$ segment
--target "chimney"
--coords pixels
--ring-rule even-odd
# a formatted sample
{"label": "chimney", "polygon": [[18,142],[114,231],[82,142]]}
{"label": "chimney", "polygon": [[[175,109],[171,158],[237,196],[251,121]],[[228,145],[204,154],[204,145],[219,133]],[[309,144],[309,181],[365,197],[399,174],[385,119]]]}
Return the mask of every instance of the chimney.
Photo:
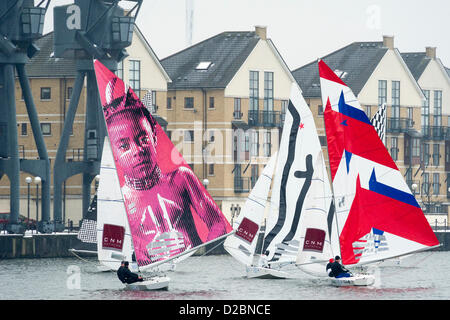
{"label": "chimney", "polygon": [[255,26],[255,31],[256,35],[258,35],[260,39],[265,40],[267,39],[267,27],[265,26]]}
{"label": "chimney", "polygon": [[383,46],[388,48],[389,49],[393,50],[394,48],[394,36],[388,36],[384,35],[383,38]]}
{"label": "chimney", "polygon": [[432,59],[436,59],[436,47],[426,47],[426,56]]}

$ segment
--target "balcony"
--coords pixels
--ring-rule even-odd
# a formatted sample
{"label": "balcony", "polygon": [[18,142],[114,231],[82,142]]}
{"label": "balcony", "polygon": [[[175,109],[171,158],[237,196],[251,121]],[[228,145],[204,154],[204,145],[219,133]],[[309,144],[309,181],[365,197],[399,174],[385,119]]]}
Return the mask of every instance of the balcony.
{"label": "balcony", "polygon": [[450,131],[447,127],[441,126],[424,126],[422,127],[422,131],[424,138],[424,139],[431,140],[446,140],[450,139]]}
{"label": "balcony", "polygon": [[414,129],[414,122],[412,119],[406,118],[388,118],[387,125],[387,132],[392,133],[405,133],[409,131],[410,130]]}
{"label": "balcony", "polygon": [[245,193],[250,191],[251,187],[251,182],[249,177],[243,177],[235,176],[234,179],[234,189],[235,193]]}
{"label": "balcony", "polygon": [[282,125],[281,116],[281,112],[275,111],[265,111],[253,110],[249,110],[248,117],[248,124],[249,126],[258,127],[281,127]]}

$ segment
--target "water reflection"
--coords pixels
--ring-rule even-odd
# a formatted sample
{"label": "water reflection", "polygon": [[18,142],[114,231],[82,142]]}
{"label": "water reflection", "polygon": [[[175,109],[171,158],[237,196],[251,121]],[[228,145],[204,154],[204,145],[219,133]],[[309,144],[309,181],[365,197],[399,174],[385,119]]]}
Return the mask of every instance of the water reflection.
{"label": "water reflection", "polygon": [[355,300],[450,299],[450,268],[447,263],[450,257],[450,252],[420,253],[405,260],[398,266],[378,267],[380,276],[378,283],[372,287],[334,287],[324,278],[315,278],[296,269],[292,270],[297,278],[281,280],[257,279],[248,279],[244,277],[245,268],[228,255],[216,256],[192,257],[178,264],[176,271],[166,273],[171,279],[168,291],[126,291],[114,272],[98,272],[96,259],[83,261],[77,258],[45,259],[20,259],[0,261],[0,300],[18,299],[115,300],[303,300]]}

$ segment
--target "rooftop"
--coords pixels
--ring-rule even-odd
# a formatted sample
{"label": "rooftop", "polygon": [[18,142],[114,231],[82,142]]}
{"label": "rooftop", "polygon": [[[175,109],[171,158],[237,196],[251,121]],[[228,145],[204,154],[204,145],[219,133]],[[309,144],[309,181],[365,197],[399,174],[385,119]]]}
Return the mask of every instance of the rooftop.
{"label": "rooftop", "polygon": [[[355,95],[358,95],[374,70],[385,54],[388,49],[382,42],[355,42],[321,58],[327,65],[338,74],[343,81],[352,89]],[[292,74],[302,90],[302,93],[305,98],[317,97],[321,97],[320,82],[317,60],[310,63],[293,71]]]}

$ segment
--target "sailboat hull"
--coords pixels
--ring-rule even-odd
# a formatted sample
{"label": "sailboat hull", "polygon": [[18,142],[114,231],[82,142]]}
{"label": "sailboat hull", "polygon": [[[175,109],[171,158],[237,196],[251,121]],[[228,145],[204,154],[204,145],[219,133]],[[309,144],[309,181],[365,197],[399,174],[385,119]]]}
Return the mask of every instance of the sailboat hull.
{"label": "sailboat hull", "polygon": [[289,274],[283,271],[269,268],[253,266],[248,266],[246,269],[246,274],[247,278],[251,278],[270,279],[283,279],[290,278]]}
{"label": "sailboat hull", "polygon": [[161,276],[156,276],[141,282],[138,282],[130,284],[126,284],[125,287],[126,290],[141,291],[163,290],[168,290],[169,282],[170,284],[170,279],[169,277]]}
{"label": "sailboat hull", "polygon": [[374,275],[366,274],[362,274],[358,275],[355,275],[351,277],[345,278],[332,278],[331,280],[331,284],[335,286],[370,286],[374,284],[375,282],[375,277]]}

